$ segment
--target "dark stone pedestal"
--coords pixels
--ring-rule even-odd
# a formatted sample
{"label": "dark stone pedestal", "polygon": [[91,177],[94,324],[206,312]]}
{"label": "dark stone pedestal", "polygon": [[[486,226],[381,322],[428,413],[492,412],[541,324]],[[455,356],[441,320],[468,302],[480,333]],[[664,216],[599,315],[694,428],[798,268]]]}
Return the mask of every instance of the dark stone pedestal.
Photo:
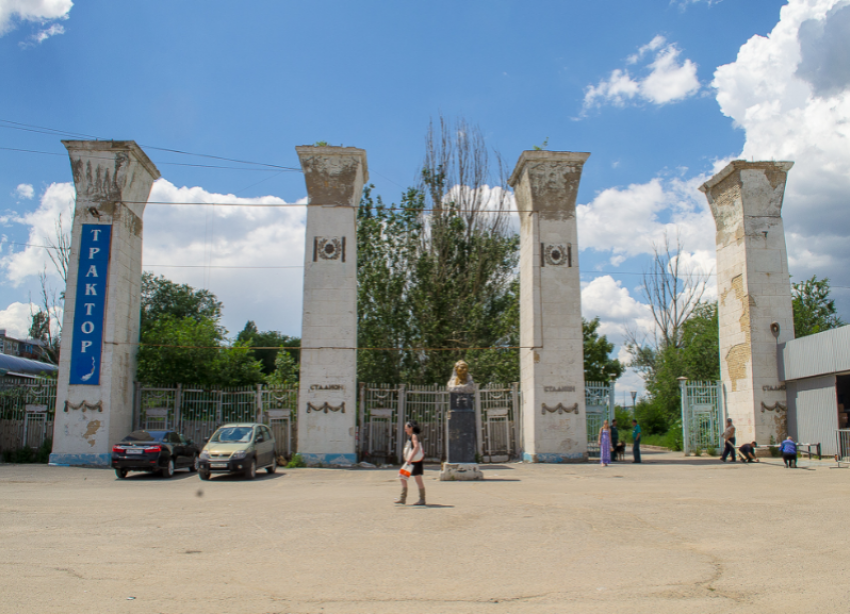
{"label": "dark stone pedestal", "polygon": [[447,450],[447,463],[472,463],[476,462],[475,414],[472,410],[460,410],[458,411],[449,411],[447,418],[448,435]]}
{"label": "dark stone pedestal", "polygon": [[443,464],[443,468],[441,472],[441,481],[452,480],[473,480],[484,479],[475,461],[477,448],[476,443],[476,423],[474,407],[474,394],[468,393],[451,393],[451,408],[447,415],[447,428],[448,432],[447,451],[447,462]]}

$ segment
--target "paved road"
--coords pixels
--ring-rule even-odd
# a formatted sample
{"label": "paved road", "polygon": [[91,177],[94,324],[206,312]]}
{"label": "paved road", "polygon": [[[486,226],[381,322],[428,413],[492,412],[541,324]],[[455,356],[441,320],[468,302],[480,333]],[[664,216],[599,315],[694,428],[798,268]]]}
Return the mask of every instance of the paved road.
{"label": "paved road", "polygon": [[850,469],[829,469],[826,463],[789,471],[772,458],[760,465],[723,464],[712,458],[683,458],[681,454],[646,453],[644,465],[503,465],[486,467],[487,480],[479,483],[439,483],[436,467],[426,471],[429,508],[393,506],[398,484],[393,470],[288,469],[250,482],[224,476],[203,483],[194,475],[179,473],[169,481],[141,475],[120,482],[109,470],[0,465],[0,613],[76,614],[99,613],[370,613],[613,613],[846,612],[850,607],[848,520]]}

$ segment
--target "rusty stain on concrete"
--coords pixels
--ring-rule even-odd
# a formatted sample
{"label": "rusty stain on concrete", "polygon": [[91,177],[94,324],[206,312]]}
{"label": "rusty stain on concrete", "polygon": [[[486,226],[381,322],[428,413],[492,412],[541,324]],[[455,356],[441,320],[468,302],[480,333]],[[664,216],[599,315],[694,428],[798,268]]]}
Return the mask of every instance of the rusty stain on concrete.
{"label": "rusty stain on concrete", "polygon": [[83,437],[91,447],[94,447],[96,443],[95,438],[96,433],[100,429],[101,425],[100,420],[94,420],[88,423],[88,427],[86,431],[83,435]]}

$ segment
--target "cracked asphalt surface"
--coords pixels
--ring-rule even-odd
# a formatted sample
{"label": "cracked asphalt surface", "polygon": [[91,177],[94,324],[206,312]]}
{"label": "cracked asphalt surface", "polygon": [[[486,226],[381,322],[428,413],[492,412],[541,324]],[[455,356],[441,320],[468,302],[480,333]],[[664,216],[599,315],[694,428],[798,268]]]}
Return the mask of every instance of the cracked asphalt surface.
{"label": "cracked asphalt surface", "polygon": [[436,466],[426,468],[427,508],[393,506],[398,490],[395,469],[291,469],[250,482],[226,476],[202,483],[195,474],[179,472],[169,481],[137,473],[122,481],[109,470],[0,465],[0,613],[251,613],[311,614],[488,613],[715,613],[766,611],[846,612],[849,607],[847,506],[850,501],[850,469],[829,469],[829,463],[800,463],[801,469],[786,470],[778,459],[765,459],[760,465],[722,464],[716,459],[644,451],[644,465],[487,465],[485,482],[440,483]]}

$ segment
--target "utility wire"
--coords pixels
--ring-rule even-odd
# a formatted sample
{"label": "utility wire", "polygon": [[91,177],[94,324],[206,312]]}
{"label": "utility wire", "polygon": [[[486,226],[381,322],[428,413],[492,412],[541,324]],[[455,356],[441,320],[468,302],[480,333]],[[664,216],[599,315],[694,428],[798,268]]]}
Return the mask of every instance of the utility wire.
{"label": "utility wire", "polygon": [[[139,144],[146,149],[147,149],[192,156],[201,157],[255,166],[262,166],[274,169],[301,172],[303,169],[260,162],[256,162],[230,158],[208,154],[198,153],[175,149]],[[105,141],[111,141],[114,139],[106,139],[92,135],[81,133],[65,131],[42,126],[38,126],[4,119],[0,119],[0,127],[4,128],[51,135],[61,135],[78,137],[81,136],[93,139]],[[50,152],[40,152],[43,153],[52,153]]]}

